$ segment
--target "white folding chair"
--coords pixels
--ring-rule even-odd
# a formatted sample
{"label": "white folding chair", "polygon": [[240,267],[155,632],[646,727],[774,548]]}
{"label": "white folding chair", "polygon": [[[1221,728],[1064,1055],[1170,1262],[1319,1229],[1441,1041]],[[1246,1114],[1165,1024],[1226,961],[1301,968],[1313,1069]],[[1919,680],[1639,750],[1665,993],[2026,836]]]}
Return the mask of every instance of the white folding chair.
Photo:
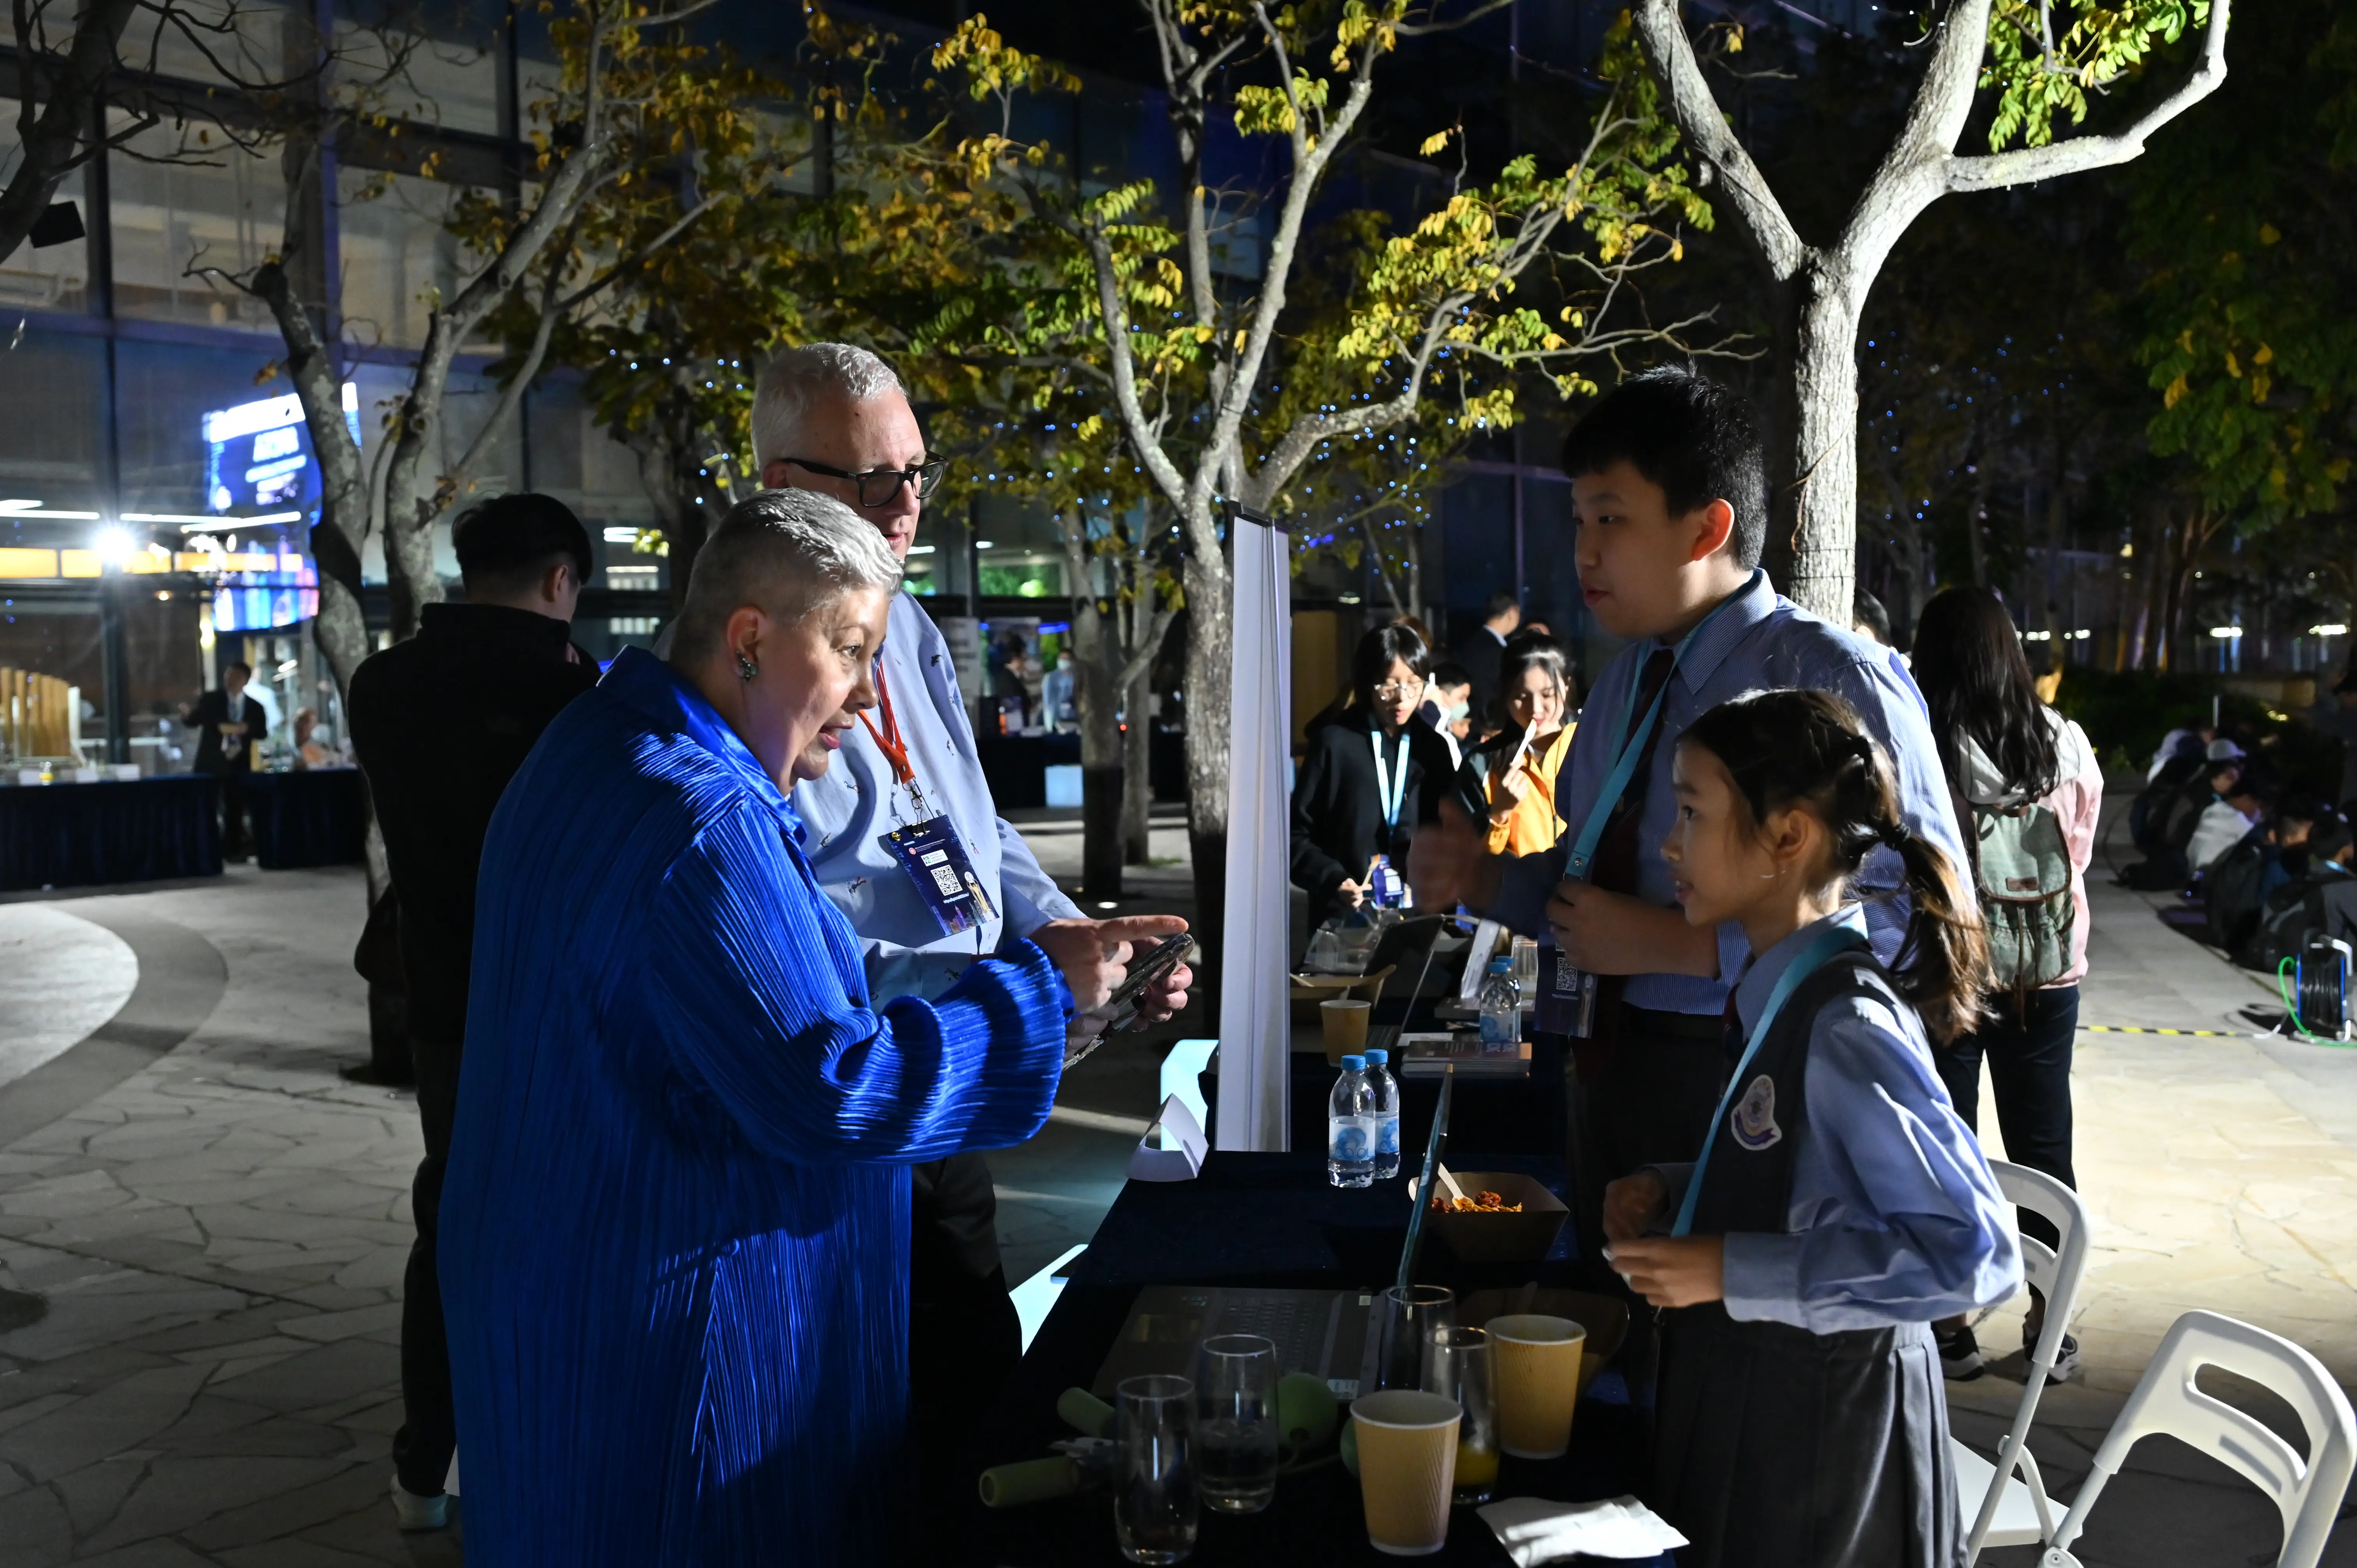
{"label": "white folding chair", "polygon": [[[2090,1509],[2136,1440],[2152,1434],[2170,1434],[2239,1473],[2270,1495],[2284,1520],[2284,1541],[2276,1568],[2315,1568],[2357,1463],[2357,1420],[2345,1395],[2313,1355],[2289,1341],[2243,1322],[2204,1311],[2191,1311],[2175,1321],[2094,1457],[2093,1467],[2040,1561],[2040,1568],[2081,1568],[2069,1548],[2079,1536]],[[2263,1384],[2291,1405],[2306,1430],[2309,1446],[2307,1459],[2261,1422],[2197,1389],[2194,1377],[2202,1366],[2215,1366]]]}
{"label": "white folding chair", "polygon": [[2025,1275],[2047,1298],[2040,1339],[2031,1351],[2027,1384],[1994,1465],[1952,1436],[1952,1448],[1960,1498],[1982,1499],[1967,1539],[1968,1564],[1987,1546],[2040,1545],[2052,1539],[2061,1509],[2046,1495],[2035,1457],[2025,1443],[2075,1308],[2088,1254],[2089,1221],[2079,1195],[2050,1176],[2018,1165],[1990,1161],[2001,1191],[2014,1203],[2048,1219],[2059,1230],[2058,1248],[2024,1235],[2021,1240]]}

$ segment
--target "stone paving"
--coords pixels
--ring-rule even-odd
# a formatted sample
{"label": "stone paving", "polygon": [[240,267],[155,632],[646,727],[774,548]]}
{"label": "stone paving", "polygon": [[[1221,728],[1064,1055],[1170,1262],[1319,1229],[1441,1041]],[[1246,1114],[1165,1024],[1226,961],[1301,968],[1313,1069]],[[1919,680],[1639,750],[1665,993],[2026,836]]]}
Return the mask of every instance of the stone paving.
{"label": "stone paving", "polygon": [[[345,1084],[333,1069],[365,1056],[362,987],[349,964],[362,910],[357,873],[233,870],[217,882],[117,895],[0,903],[0,1063],[91,1077],[77,1107],[0,1146],[0,1568],[86,1562],[131,1568],[457,1563],[457,1535],[400,1537],[383,1498],[397,1401],[398,1279],[409,1238],[406,1185],[419,1145],[407,1097]],[[2268,993],[2159,922],[2147,899],[2101,887],[2085,1022],[2233,1030],[2233,1037],[2083,1035],[2077,1067],[2080,1176],[2098,1235],[2082,1326],[2086,1380],[2049,1391],[2034,1442],[2056,1493],[2067,1497],[2166,1324],[2192,1305],[2241,1316],[2308,1345],[2345,1384],[2357,1380],[2357,1051],[2252,1038],[2234,1011]],[[1010,1275],[1018,1278],[1091,1233],[1155,1095],[1155,1051],[1121,1042],[1100,1050],[1069,1082],[1057,1118],[1031,1144],[994,1156]],[[2257,1494],[2184,1449],[2148,1441],[2097,1510],[2080,1555],[2093,1564],[2241,1565],[2273,1562],[2277,1527]],[[227,978],[151,994],[200,998],[162,1056],[81,1055],[59,1043],[99,1003],[28,985],[12,957],[58,956],[94,995],[120,1001],[130,980],[121,947],[140,965],[131,1014],[191,945],[218,955]],[[1975,1383],[1950,1385],[1959,1434],[1990,1450],[2019,1391],[2018,1354]],[[1077,871],[1078,832],[1052,818],[1028,824],[1051,872]],[[1135,878],[1134,908],[1173,908],[1187,893],[1183,864]],[[1993,1351],[2018,1343],[2018,1312],[2007,1308],[1981,1330]],[[2357,1568],[2357,1530],[2344,1529],[2325,1561]],[[1157,854],[1184,854],[1176,822],[1157,822]],[[41,1298],[47,1315],[18,1327],[26,1295]],[[0,1123],[5,1124],[12,1069],[0,1064]],[[2026,1549],[1986,1557],[2004,1568],[2033,1559]],[[2244,1387],[2225,1395],[2264,1412],[2266,1400]]]}

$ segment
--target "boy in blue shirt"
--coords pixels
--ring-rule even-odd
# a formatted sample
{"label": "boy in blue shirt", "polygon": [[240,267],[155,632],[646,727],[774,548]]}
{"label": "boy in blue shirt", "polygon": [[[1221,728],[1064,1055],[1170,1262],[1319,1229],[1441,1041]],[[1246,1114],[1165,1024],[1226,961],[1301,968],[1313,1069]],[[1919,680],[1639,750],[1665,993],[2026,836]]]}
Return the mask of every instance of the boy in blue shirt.
{"label": "boy in blue shirt", "polygon": [[[1564,962],[1600,980],[1590,1030],[1574,1041],[1568,1150],[1582,1234],[1596,1236],[1604,1185],[1645,1165],[1695,1158],[1725,1077],[1723,1010],[1749,949],[1736,926],[1690,928],[1673,901],[1669,870],[1657,853],[1675,816],[1666,744],[1717,703],[1764,688],[1809,687],[1843,696],[1892,761],[1900,811],[1907,827],[1962,865],[1964,853],[1923,703],[1897,652],[1806,613],[1777,593],[1759,568],[1769,513],[1764,451],[1749,411],[1737,394],[1687,371],[1663,368],[1628,381],[1597,403],[1566,437],[1561,461],[1574,489],[1576,559],[1587,607],[1605,632],[1629,643],[1595,681],[1557,786],[1558,813],[1571,827],[1553,852],[1520,857],[1487,856],[1475,827],[1450,802],[1411,848],[1410,880],[1426,908],[1458,901],[1556,947]],[[1874,950],[1886,963],[1895,958],[1906,916],[1903,903],[1867,903],[1867,920]],[[1903,877],[1895,854],[1879,848],[1861,866],[1859,896],[1899,890]]]}

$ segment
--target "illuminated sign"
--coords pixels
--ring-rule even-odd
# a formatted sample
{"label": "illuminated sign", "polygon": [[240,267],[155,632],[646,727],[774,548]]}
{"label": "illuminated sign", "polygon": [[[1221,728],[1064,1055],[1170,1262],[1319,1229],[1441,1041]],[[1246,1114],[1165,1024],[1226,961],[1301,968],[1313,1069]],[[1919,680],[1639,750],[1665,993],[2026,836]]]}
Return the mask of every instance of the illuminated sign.
{"label": "illuminated sign", "polygon": [[[209,412],[202,415],[202,434],[208,448],[207,511],[223,515],[242,509],[268,510],[292,506],[308,509],[317,503],[319,488],[316,463],[298,397],[291,393]],[[356,385],[346,382],[340,392],[346,424],[356,446],[361,440]]]}

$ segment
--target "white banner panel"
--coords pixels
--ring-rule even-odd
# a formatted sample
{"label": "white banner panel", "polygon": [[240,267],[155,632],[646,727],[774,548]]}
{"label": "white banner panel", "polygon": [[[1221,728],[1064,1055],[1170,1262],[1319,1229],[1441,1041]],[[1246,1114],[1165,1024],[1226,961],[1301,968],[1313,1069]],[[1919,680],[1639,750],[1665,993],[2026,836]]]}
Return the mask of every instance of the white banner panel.
{"label": "white banner panel", "polygon": [[1222,958],[1217,1144],[1222,1150],[1281,1152],[1289,1148],[1289,893],[1290,578],[1287,534],[1269,519],[1231,509],[1234,596],[1225,916]]}

